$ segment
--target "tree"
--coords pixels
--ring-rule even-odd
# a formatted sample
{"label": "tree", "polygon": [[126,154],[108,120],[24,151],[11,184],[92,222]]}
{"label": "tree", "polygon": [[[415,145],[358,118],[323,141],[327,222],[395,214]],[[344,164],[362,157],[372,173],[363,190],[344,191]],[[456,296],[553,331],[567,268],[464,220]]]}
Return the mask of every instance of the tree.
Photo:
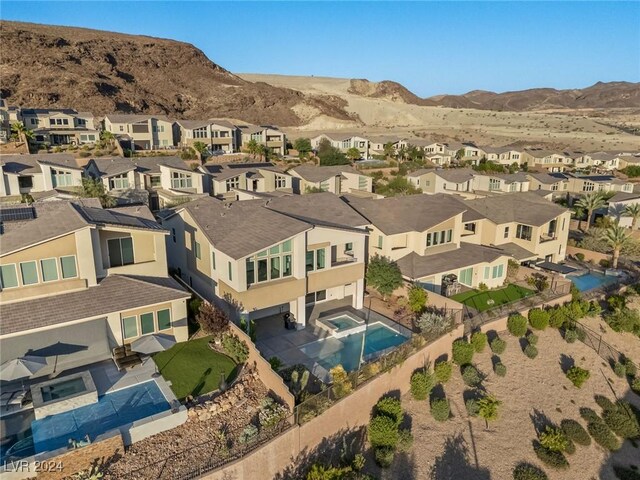
{"label": "tree", "polygon": [[352,147],[347,150],[346,154],[347,158],[348,158],[353,162],[360,159],[361,157],[361,153],[358,148],[354,147]]}
{"label": "tree", "polygon": [[587,228],[588,230],[591,224],[591,219],[594,211],[604,206],[605,205],[605,201],[604,197],[601,192],[591,192],[586,195],[576,202],[576,205],[581,208],[587,212]]}
{"label": "tree", "polygon": [[13,134],[17,137],[18,141],[25,143],[29,143],[29,141],[33,139],[33,131],[28,129],[22,122],[16,122],[11,125],[11,130]]}
{"label": "tree", "polygon": [[620,226],[617,221],[616,224],[603,231],[602,237],[612,249],[612,268],[617,269],[619,257],[622,248],[630,242],[631,235],[624,227]]}
{"label": "tree", "polygon": [[203,302],[200,306],[199,312],[196,316],[196,320],[205,333],[218,337],[228,330],[229,326],[229,319],[224,311],[215,307],[211,304],[207,302]]}
{"label": "tree", "polygon": [[478,415],[485,420],[486,428],[488,428],[488,422],[498,419],[498,410],[501,402],[491,395],[487,395],[478,401]]}
{"label": "tree", "polygon": [[395,151],[393,143],[389,142],[383,145],[383,153],[386,158],[391,158],[395,155]]}
{"label": "tree", "polygon": [[366,280],[368,284],[382,294],[384,299],[394,291],[401,286],[403,282],[402,275],[399,268],[396,263],[385,257],[376,254],[370,261],[366,273]]}
{"label": "tree", "polygon": [[465,155],[465,150],[466,149],[462,148],[455,152],[455,159],[457,160],[461,160]]}
{"label": "tree", "polygon": [[387,197],[411,195],[422,193],[421,189],[416,187],[408,181],[406,177],[401,176],[397,176],[385,184],[380,184],[376,190],[376,192]]}
{"label": "tree", "polygon": [[101,180],[87,177],[82,177],[82,187],[78,195],[83,198],[98,198],[103,208],[109,208],[116,205],[116,200],[106,192],[104,184]]}
{"label": "tree", "polygon": [[197,141],[193,143],[192,147],[201,155],[203,155],[207,150],[207,146],[204,142],[198,141]]}
{"label": "tree", "polygon": [[623,216],[632,217],[632,224],[631,229],[634,230],[637,228],[638,223],[640,220],[640,203],[634,203],[626,206],[623,211]]}
{"label": "tree", "polygon": [[408,291],[408,305],[412,312],[417,313],[421,313],[425,308],[428,297],[426,290],[420,285],[416,283],[411,285]]}
{"label": "tree", "polygon": [[246,151],[255,158],[257,156],[261,153],[261,149],[262,145],[259,144],[255,139],[251,139],[247,144],[245,148]]}
{"label": "tree", "polygon": [[306,156],[312,149],[311,143],[309,138],[297,138],[294,143],[294,149],[298,151],[300,157]]}
{"label": "tree", "polygon": [[319,159],[319,164],[324,166],[337,165],[345,165],[350,163],[346,156],[338,149],[332,146],[330,141],[324,137],[319,143],[318,148],[317,155]]}

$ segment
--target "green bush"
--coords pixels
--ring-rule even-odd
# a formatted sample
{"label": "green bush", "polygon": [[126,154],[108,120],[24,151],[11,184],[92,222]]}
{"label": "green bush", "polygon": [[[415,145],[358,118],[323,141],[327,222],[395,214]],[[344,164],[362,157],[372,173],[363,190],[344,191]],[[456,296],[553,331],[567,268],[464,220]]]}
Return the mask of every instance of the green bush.
{"label": "green bush", "polygon": [[640,437],[640,425],[631,404],[622,400],[618,400],[612,407],[604,409],[602,414],[602,418],[608,427],[618,436],[624,438],[635,438]]}
{"label": "green bush", "polygon": [[539,338],[538,336],[533,333],[529,333],[526,337],[527,342],[532,345],[537,345]]}
{"label": "green bush", "polygon": [[377,403],[375,409],[377,416],[383,415],[387,417],[392,419],[398,427],[402,423],[404,416],[400,400],[392,397],[382,397]]}
{"label": "green bush", "polygon": [[567,371],[566,376],[577,388],[581,388],[585,381],[590,377],[590,373],[588,370],[581,368],[577,366],[573,366]]}
{"label": "green bush", "polygon": [[626,370],[626,366],[620,362],[616,362],[613,367],[613,370],[617,377],[623,378],[626,377],[627,372]]}
{"label": "green bush", "polygon": [[244,341],[239,339],[239,337],[233,334],[228,334],[223,337],[222,341],[222,345],[227,354],[232,358],[238,363],[244,363],[248,359],[249,351],[248,344]]}
{"label": "green bush", "polygon": [[478,416],[479,410],[479,405],[477,400],[472,398],[465,400],[465,407],[467,412],[469,416],[474,417]]}
{"label": "green bush", "polygon": [[567,318],[567,312],[566,308],[562,306],[558,306],[550,311],[549,325],[554,328],[560,328],[564,323]]}
{"label": "green bush", "polygon": [[441,422],[448,420],[450,416],[450,407],[448,399],[433,399],[431,402],[431,413],[434,419]]}
{"label": "green bush", "polygon": [[502,363],[501,362],[497,362],[494,366],[494,371],[498,376],[502,377],[506,376],[507,371],[507,367]]}
{"label": "green bush", "polygon": [[429,372],[425,370],[419,370],[412,374],[410,382],[410,391],[415,400],[426,400],[435,385],[435,377]]}
{"label": "green bush", "polygon": [[609,399],[606,397],[602,395],[595,395],[594,399],[595,399],[597,405],[601,407],[604,410],[611,409],[615,409],[616,407],[614,403]]}
{"label": "green bush", "polygon": [[534,308],[529,311],[528,316],[529,322],[532,327],[537,330],[542,330],[546,329],[549,324],[550,315],[548,312],[538,308]]}
{"label": "green bush", "polygon": [[412,434],[409,429],[400,429],[399,432],[399,438],[397,447],[399,451],[403,452],[407,452],[411,451],[413,444],[414,439]]}
{"label": "green bush", "polygon": [[636,377],[637,373],[637,368],[635,364],[629,359],[628,358],[624,360],[623,364],[624,363],[626,371],[627,376],[632,377]]}
{"label": "green bush", "polygon": [[631,383],[631,388],[636,394],[640,395],[640,375],[639,377],[635,377]]}
{"label": "green bush", "polygon": [[591,444],[591,439],[588,433],[580,423],[574,420],[570,419],[566,419],[561,421],[561,427],[567,438],[578,444],[583,446],[587,446]]}
{"label": "green bush", "polygon": [[452,347],[452,354],[453,360],[456,364],[461,365],[465,365],[471,363],[475,351],[474,346],[462,339],[458,339],[453,342]]}
{"label": "green bush", "polygon": [[566,458],[562,452],[550,450],[538,443],[534,443],[534,451],[540,460],[547,465],[555,469],[563,470],[569,468],[569,464]]}
{"label": "green bush", "polygon": [[640,335],[640,312],[625,307],[625,308],[618,309],[604,317],[604,319],[609,326],[616,332],[633,332]]}
{"label": "green bush", "polygon": [[491,341],[490,346],[492,352],[498,355],[501,355],[506,349],[507,344],[506,341],[498,337],[497,337]]}
{"label": "green bush", "polygon": [[522,464],[517,465],[513,471],[513,480],[548,480],[548,477],[544,471],[537,467],[533,465],[525,463],[520,463]]}
{"label": "green bush", "polygon": [[585,258],[585,256],[584,254],[579,252],[575,254],[576,259],[580,261],[581,262],[583,262]]}
{"label": "green bush", "polygon": [[447,383],[450,379],[452,374],[452,366],[451,362],[441,361],[434,364],[434,371],[435,377],[438,383],[443,384]]}
{"label": "green bush", "polygon": [[615,451],[619,449],[621,445],[619,441],[615,435],[601,418],[597,416],[588,422],[587,427],[588,432],[599,445],[608,450]]}
{"label": "green bush", "polygon": [[575,453],[576,451],[576,447],[574,443],[574,442],[569,439],[567,439],[567,444],[565,448],[564,452],[571,455]]}
{"label": "green bush", "polygon": [[523,316],[519,314],[513,314],[508,318],[507,325],[508,330],[513,336],[517,337],[521,337],[525,335],[527,330],[527,319]]}
{"label": "green bush", "polygon": [[381,447],[388,447],[392,449],[396,448],[399,438],[398,427],[396,422],[391,418],[385,415],[380,415],[372,418],[368,427],[368,435],[369,441],[374,448]]}
{"label": "green bush", "polygon": [[374,451],[375,462],[382,468],[389,468],[392,464],[394,459],[395,453],[395,449],[388,447],[377,447]]}
{"label": "green bush", "polygon": [[577,340],[578,336],[577,331],[574,329],[567,329],[564,334],[564,338],[566,342],[571,344],[575,342]]}
{"label": "green bush", "polygon": [[539,439],[541,445],[548,450],[561,452],[566,450],[569,440],[561,429],[556,427],[548,426],[544,429],[546,430],[540,434]]}
{"label": "green bush", "polygon": [[483,381],[483,377],[476,367],[472,365],[467,365],[463,367],[462,378],[465,384],[472,387],[476,387],[480,385]]}
{"label": "green bush", "polygon": [[483,352],[487,344],[487,334],[482,332],[474,332],[471,337],[470,342],[473,346],[476,353],[480,353]]}
{"label": "green bush", "polygon": [[538,355],[538,351],[535,345],[529,344],[525,347],[524,352],[527,357],[531,359],[535,359]]}
{"label": "green bush", "polygon": [[268,361],[274,371],[278,371],[282,366],[283,364],[281,360],[277,356],[273,356],[268,359]]}

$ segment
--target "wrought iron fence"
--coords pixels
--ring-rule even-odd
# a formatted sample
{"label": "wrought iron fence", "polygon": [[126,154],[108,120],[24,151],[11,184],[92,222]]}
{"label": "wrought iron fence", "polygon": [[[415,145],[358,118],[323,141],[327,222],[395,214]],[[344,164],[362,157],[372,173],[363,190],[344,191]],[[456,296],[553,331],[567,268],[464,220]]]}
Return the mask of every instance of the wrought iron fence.
{"label": "wrought iron fence", "polygon": [[578,334],[577,336],[580,341],[591,348],[603,359],[610,363],[625,361],[625,363],[633,363],[625,354],[603,340],[603,336],[577,320],[571,320],[570,325],[576,330]]}

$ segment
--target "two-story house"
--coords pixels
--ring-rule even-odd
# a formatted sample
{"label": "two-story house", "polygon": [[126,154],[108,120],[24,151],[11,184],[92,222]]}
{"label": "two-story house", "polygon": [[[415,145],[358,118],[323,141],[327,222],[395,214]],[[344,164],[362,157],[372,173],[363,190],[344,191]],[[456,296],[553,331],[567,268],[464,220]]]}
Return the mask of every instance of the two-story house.
{"label": "two-story house", "polygon": [[636,205],[640,205],[640,192],[632,193],[618,192],[607,201],[607,215],[615,221],[618,221],[621,226],[632,228],[640,228],[640,221],[636,220],[636,224],[634,227],[634,219],[628,214],[627,209],[629,206]]}
{"label": "two-story house", "polygon": [[239,202],[224,202],[209,196],[186,204],[175,210],[174,214],[163,219],[163,223],[171,232],[168,242],[169,262],[190,285],[206,298],[227,309],[235,317],[257,319],[290,311],[299,329],[306,325],[307,306],[336,299],[351,298],[353,308],[362,308],[366,251],[366,221],[333,194],[325,193],[312,196],[291,196],[261,200],[250,200]]}
{"label": "two-story house", "polygon": [[239,130],[240,146],[242,150],[246,150],[247,146],[252,140],[265,147],[275,154],[282,156],[286,153],[286,137],[284,133],[275,126],[269,125],[236,125]]}
{"label": "two-story house", "polygon": [[606,192],[618,192],[633,193],[634,183],[620,179],[612,175],[583,175],[571,173],[564,173],[567,183],[567,191],[574,195],[580,195],[595,191]]}
{"label": "two-story house", "polygon": [[477,192],[507,193],[518,192],[525,192],[529,191],[530,183],[528,178],[524,173],[504,174],[483,174],[477,173],[473,179],[473,190]]}
{"label": "two-story house", "polygon": [[204,143],[211,153],[220,152],[226,154],[234,153],[239,151],[240,140],[239,129],[231,123],[225,120],[209,119],[211,120],[179,120],[174,123],[174,134],[177,146],[186,147],[192,146],[196,142]]}
{"label": "two-story house", "polygon": [[423,193],[429,194],[446,193],[452,193],[461,194],[473,192],[473,185],[474,177],[477,172],[468,168],[451,168],[449,169],[420,169],[410,173],[407,176],[408,181],[417,188],[421,189]]}
{"label": "two-story house", "polygon": [[56,190],[72,190],[82,185],[82,169],[71,154],[58,154],[8,155],[0,155],[0,172],[1,176],[0,187],[0,197],[15,197],[19,198],[23,195],[29,194],[35,198],[39,194]]}
{"label": "two-story house", "polygon": [[174,141],[173,122],[165,116],[161,116],[129,114],[108,114],[103,121],[103,128],[115,135],[123,146],[133,151],[138,150],[146,150],[169,149],[174,148],[175,143]]}
{"label": "two-story house", "polygon": [[[46,366],[34,376],[58,374],[68,369],[82,367],[111,358],[113,350],[151,333],[166,333],[180,341],[187,340],[186,301],[191,295],[168,276],[165,239],[168,232],[158,225],[146,206],[104,210],[95,198],[81,201],[56,201],[0,208],[2,250],[0,254],[0,300],[2,304],[2,319],[0,323],[1,363],[29,355],[38,355],[46,358]],[[69,348],[62,353],[55,353],[55,345],[65,345]]]}
{"label": "two-story house", "polygon": [[556,198],[567,193],[569,185],[566,176],[561,173],[544,173],[528,172],[526,175],[530,183],[530,191],[546,191],[551,193]]}
{"label": "two-story house", "polygon": [[511,147],[485,147],[484,149],[485,155],[487,160],[505,165],[511,165],[514,163],[521,164],[522,160],[522,151],[515,149]]}
{"label": "two-story house", "polygon": [[227,163],[223,164],[213,163],[204,164],[199,170],[205,174],[207,179],[207,191],[212,195],[227,199],[238,199],[238,192],[243,191],[261,193],[269,193],[274,192],[293,193],[293,180],[290,174],[284,173],[281,169],[270,163],[260,162],[262,163]]}
{"label": "two-story house", "polygon": [[293,188],[295,193],[304,194],[310,192],[316,192],[320,191],[333,193],[337,195],[352,193],[357,193],[370,194],[373,190],[373,179],[367,175],[361,173],[353,167],[347,165],[329,166],[322,166],[303,165],[292,168],[288,172],[293,178]]}
{"label": "two-story house", "polygon": [[334,147],[345,153],[352,148],[356,148],[360,153],[360,157],[367,159],[370,155],[370,142],[368,138],[353,134],[321,134],[310,139],[312,149],[317,150],[320,144],[323,140],[327,140]]}
{"label": "two-story house", "polygon": [[553,151],[541,149],[525,149],[522,153],[522,159],[521,164],[526,163],[530,169],[535,168],[540,168],[550,172],[563,172],[567,168],[571,167],[574,163],[573,158],[569,155]]}
{"label": "two-story house", "polygon": [[33,141],[38,144],[63,145],[77,145],[94,143],[99,140],[99,132],[92,113],[88,112],[81,112],[71,109],[33,109],[19,108],[18,113],[18,119],[29,129],[33,131]]}
{"label": "two-story house", "polygon": [[453,275],[459,283],[469,287],[478,287],[482,282],[489,287],[502,286],[507,274],[507,264],[510,254],[499,248],[470,244],[463,241],[464,229],[463,224],[467,208],[456,196],[437,194],[433,195],[417,195],[379,199],[363,199],[345,195],[344,200],[360,214],[368,220],[370,233],[368,253],[370,258],[378,254],[397,262],[403,276],[407,281],[418,282],[431,291],[444,294],[443,278]]}

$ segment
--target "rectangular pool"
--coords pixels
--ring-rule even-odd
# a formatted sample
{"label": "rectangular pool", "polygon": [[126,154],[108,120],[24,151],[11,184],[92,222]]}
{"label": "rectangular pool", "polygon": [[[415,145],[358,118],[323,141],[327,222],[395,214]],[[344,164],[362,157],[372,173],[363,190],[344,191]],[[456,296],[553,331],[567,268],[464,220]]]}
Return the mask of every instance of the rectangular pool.
{"label": "rectangular pool", "polygon": [[591,272],[581,275],[569,275],[567,276],[576,286],[580,291],[588,291],[600,287],[616,283],[619,279],[614,276],[607,276],[597,272]]}

